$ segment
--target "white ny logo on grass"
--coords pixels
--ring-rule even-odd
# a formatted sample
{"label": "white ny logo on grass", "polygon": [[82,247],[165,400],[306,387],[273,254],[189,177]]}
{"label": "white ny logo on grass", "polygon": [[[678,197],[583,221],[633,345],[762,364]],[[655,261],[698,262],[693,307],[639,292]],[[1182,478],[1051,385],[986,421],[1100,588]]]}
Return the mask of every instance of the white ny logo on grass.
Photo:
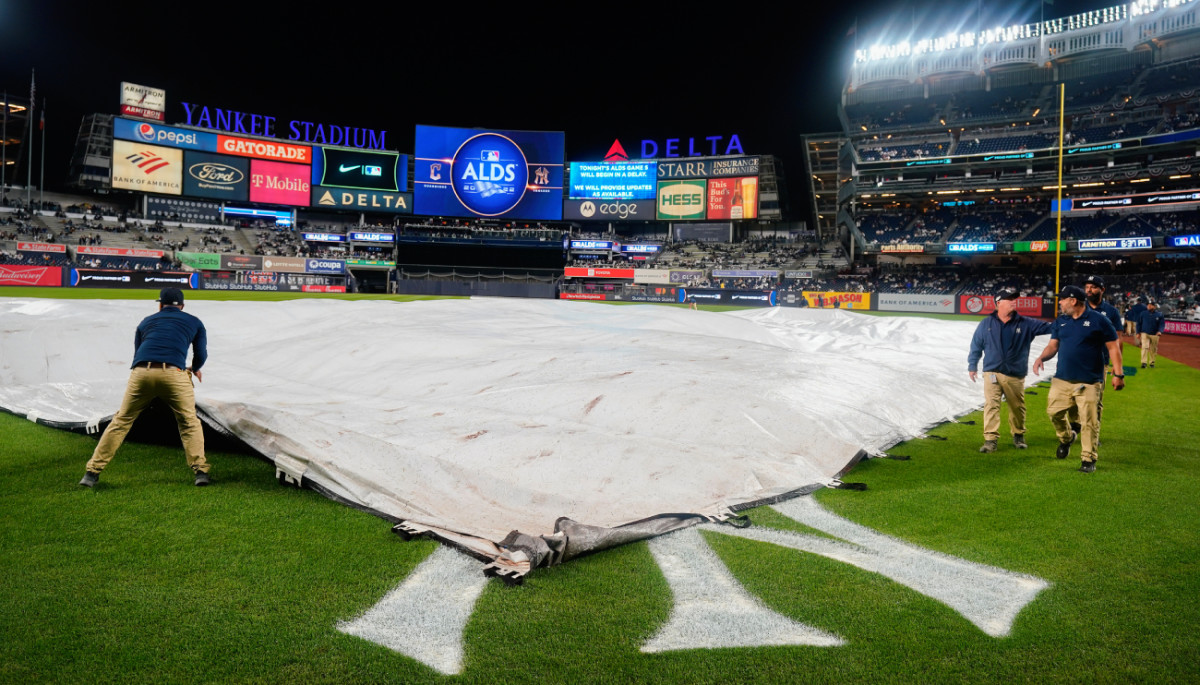
{"label": "white ny logo on grass", "polygon": [[[800,523],[840,539],[835,539],[765,528],[740,529],[710,523],[704,529],[813,553],[886,576],[950,607],[989,636],[1006,637],[1018,613],[1050,584],[1038,578],[972,562],[928,550],[881,534],[824,510],[812,497],[805,496],[772,507]],[[691,528],[649,540],[650,548],[673,593],[674,605],[667,623],[641,649],[645,653],[689,649],[787,645],[838,646],[846,643],[839,636],[780,615],[745,590],[708,546],[697,529]],[[339,624],[339,630],[377,643],[411,657],[446,675],[462,672],[462,632],[487,581],[474,560],[443,546],[426,559],[407,579],[359,618]]]}

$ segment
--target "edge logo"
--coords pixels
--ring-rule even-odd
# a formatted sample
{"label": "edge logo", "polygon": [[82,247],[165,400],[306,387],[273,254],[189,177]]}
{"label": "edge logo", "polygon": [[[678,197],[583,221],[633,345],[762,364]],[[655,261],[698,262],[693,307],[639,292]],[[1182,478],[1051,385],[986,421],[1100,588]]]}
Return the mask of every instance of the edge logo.
{"label": "edge logo", "polygon": [[456,152],[451,163],[452,189],[460,203],[472,213],[483,216],[498,216],[513,210],[524,198],[529,178],[528,162],[521,148],[510,138],[494,132],[487,132],[472,137],[463,142]]}

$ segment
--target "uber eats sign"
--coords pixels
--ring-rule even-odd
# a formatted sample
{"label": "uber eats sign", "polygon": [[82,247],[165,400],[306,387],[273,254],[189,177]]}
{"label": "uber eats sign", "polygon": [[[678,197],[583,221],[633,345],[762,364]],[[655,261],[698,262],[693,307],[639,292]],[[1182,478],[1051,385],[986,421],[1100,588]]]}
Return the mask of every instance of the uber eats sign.
{"label": "uber eats sign", "polygon": [[666,181],[658,183],[657,204],[657,218],[661,220],[680,220],[705,219],[706,214],[705,193],[705,180]]}

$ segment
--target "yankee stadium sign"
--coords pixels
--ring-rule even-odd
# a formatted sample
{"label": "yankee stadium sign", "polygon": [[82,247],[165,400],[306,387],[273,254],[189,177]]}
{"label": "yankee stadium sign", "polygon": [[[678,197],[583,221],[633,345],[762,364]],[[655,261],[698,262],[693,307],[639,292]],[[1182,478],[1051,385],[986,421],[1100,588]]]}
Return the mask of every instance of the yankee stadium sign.
{"label": "yankee stadium sign", "polygon": [[[224,109],[182,101],[188,125],[226,131],[230,133],[253,135],[267,137],[278,137],[277,117]],[[386,149],[386,131],[298,120],[291,120],[285,125],[286,139],[320,144],[373,149]]]}

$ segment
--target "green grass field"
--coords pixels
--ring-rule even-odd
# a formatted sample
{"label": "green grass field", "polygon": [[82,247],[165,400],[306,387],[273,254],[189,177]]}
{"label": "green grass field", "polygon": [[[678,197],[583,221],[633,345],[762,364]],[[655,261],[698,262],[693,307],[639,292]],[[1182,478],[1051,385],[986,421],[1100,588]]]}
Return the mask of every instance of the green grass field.
{"label": "green grass field", "polygon": [[[436,548],[430,541],[402,542],[383,521],[310,492],[278,486],[272,465],[250,454],[211,452],[215,485],[195,489],[179,449],[127,442],[94,491],[76,486],[95,441],[0,413],[0,636],[0,682],[679,682],[1197,682],[1200,678],[1200,448],[1195,414],[1200,402],[1200,371],[1161,359],[1156,370],[1131,374],[1127,391],[1106,393],[1100,465],[1095,475],[1077,473],[1078,459],[1055,461],[1043,387],[1029,397],[1029,450],[1020,453],[1003,440],[997,454],[980,455],[981,427],[949,423],[930,432],[947,440],[919,440],[890,449],[912,461],[864,461],[845,480],[867,483],[866,492],[835,490],[816,493],[822,505],[855,522],[939,552],[1043,578],[1052,584],[1019,614],[1009,637],[990,638],[950,608],[881,576],[816,555],[709,532],[707,541],[744,587],[774,611],[845,638],[843,647],[764,647],[641,654],[638,647],[665,622],[672,606],[670,589],[643,541],[536,572],[519,588],[489,581],[465,632],[465,671],[451,678],[375,644],[339,632],[335,625],[370,608]],[[789,527],[783,516],[766,508],[748,512],[755,525]],[[7,287],[0,296],[27,296]]]}

